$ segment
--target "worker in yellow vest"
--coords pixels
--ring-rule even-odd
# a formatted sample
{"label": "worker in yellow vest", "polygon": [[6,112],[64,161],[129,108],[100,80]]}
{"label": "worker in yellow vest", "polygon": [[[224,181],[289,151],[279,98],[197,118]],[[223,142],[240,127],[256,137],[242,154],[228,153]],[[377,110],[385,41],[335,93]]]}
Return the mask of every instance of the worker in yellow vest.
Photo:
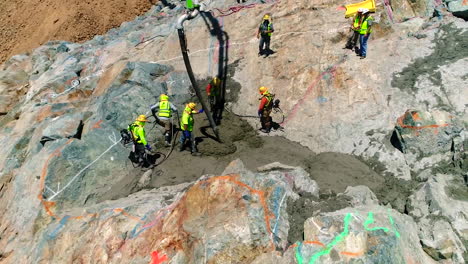
{"label": "worker in yellow vest", "polygon": [[270,44],[272,33],[274,32],[273,23],[271,22],[271,18],[269,14],[265,14],[257,32],[257,36],[260,40],[259,47],[259,51],[258,55],[261,56],[261,55],[265,55],[265,57],[273,53],[273,52],[270,48]]}
{"label": "worker in yellow vest", "polygon": [[269,92],[267,87],[263,86],[259,88],[259,92],[262,96],[259,100],[261,101],[260,102],[258,110],[258,115],[260,118],[261,123],[261,127],[260,131],[265,133],[269,133],[271,129],[272,124],[272,120],[270,116],[273,106],[273,100],[275,96],[275,95]]}
{"label": "worker in yellow vest", "polygon": [[357,42],[360,34],[359,33],[361,24],[362,14],[363,8],[359,8],[357,13],[354,18],[352,26],[351,25],[352,34],[348,40],[347,45],[346,43],[346,48],[353,50],[358,50],[357,47]]}
{"label": "worker in yellow vest", "polygon": [[165,94],[161,94],[159,102],[151,106],[151,110],[153,115],[156,119],[156,121],[160,126],[164,127],[165,145],[170,146],[171,145],[172,137],[174,131],[172,119],[173,117],[173,113],[177,113],[177,108],[169,101],[169,97]]}
{"label": "worker in yellow vest", "polygon": [[179,151],[182,152],[185,148],[186,141],[189,141],[191,145],[191,151],[192,155],[200,155],[197,149],[195,139],[193,132],[194,123],[193,114],[203,113],[204,111],[203,109],[195,110],[197,104],[191,102],[187,104],[183,112],[182,117],[180,121],[180,125],[182,132],[180,139],[180,146]]}
{"label": "worker in yellow vest", "polygon": [[139,115],[135,122],[129,125],[128,129],[131,133],[134,145],[133,152],[135,156],[135,160],[142,168],[147,163],[146,154],[145,148],[151,152],[151,147],[146,139],[145,131],[144,127],[148,121],[145,115]]}
{"label": "worker in yellow vest", "polygon": [[362,21],[359,32],[360,36],[359,38],[360,40],[360,44],[359,55],[362,59],[366,58],[367,50],[367,43],[369,38],[372,31],[373,18],[374,17],[370,16],[370,13],[368,9],[363,9],[362,14]]}

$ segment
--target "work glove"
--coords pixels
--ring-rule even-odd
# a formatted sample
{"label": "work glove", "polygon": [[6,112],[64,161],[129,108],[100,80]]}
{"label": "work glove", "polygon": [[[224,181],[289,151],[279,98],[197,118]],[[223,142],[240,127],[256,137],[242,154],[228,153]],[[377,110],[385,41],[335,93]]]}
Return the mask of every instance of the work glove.
{"label": "work glove", "polygon": [[149,144],[149,143],[145,145],[146,149],[150,151],[152,150],[151,146]]}
{"label": "work glove", "polygon": [[204,111],[204,109],[201,109],[197,112],[199,113],[203,113]]}
{"label": "work glove", "polygon": [[258,110],[258,117],[261,117],[262,115],[262,110]]}
{"label": "work glove", "polygon": [[185,130],[184,132],[183,130],[183,134],[185,138],[190,138],[190,136],[191,136],[189,131]]}

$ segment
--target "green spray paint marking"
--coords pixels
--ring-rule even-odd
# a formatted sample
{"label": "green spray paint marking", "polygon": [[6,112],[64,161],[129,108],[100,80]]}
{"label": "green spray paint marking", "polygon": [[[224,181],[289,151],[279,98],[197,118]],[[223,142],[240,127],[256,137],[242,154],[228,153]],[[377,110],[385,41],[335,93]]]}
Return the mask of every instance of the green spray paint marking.
{"label": "green spray paint marking", "polygon": [[394,232],[395,232],[395,235],[398,239],[400,236],[400,235],[395,226],[395,224],[393,218],[391,217],[390,210],[388,210],[388,216],[390,220],[390,222]]}
{"label": "green spray paint marking", "polygon": [[344,221],[344,229],[342,233],[335,237],[333,241],[326,245],[325,249],[313,255],[310,261],[309,260],[309,264],[313,264],[320,256],[324,255],[329,254],[331,250],[336,244],[344,239],[349,233],[349,223],[351,219],[351,213],[349,213],[345,216]]}
{"label": "green spray paint marking", "polygon": [[[344,219],[344,228],[343,232],[336,236],[332,242],[326,245],[325,249],[313,255],[310,260],[309,264],[315,263],[320,256],[325,255],[330,253],[332,248],[338,243],[344,239],[349,233],[349,225],[351,218],[351,213],[348,213]],[[366,230],[369,231],[383,230],[385,232],[389,232],[389,229],[385,227],[377,227],[369,228],[368,226],[374,222],[373,212],[369,212],[366,220],[363,225]],[[296,259],[298,264],[303,264],[303,258],[301,254],[301,249],[302,243],[298,242],[298,246],[296,247],[295,252]],[[388,210],[388,217],[396,237],[399,238],[401,234],[397,230],[393,219],[390,214],[390,210]]]}
{"label": "green spray paint marking", "polygon": [[382,231],[387,232],[389,232],[389,229],[385,227],[380,227],[368,228],[368,225],[372,224],[374,222],[373,213],[369,211],[368,216],[364,224],[364,228],[368,231],[384,230]]}
{"label": "green spray paint marking", "polygon": [[296,248],[295,249],[295,254],[298,264],[303,264],[303,260],[302,256],[300,252],[300,247],[301,249],[302,243],[300,242],[298,242],[298,244]]}

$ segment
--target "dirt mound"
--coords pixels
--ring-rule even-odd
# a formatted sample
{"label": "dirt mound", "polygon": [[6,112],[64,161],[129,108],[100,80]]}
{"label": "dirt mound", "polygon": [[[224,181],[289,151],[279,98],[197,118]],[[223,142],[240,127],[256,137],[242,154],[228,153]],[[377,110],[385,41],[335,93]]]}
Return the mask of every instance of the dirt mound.
{"label": "dirt mound", "polygon": [[65,1],[53,0],[29,0],[25,1],[15,0],[1,2],[0,8],[0,63],[2,63],[13,55],[26,52],[52,40],[62,40],[75,42],[79,42],[87,40],[104,33],[111,28],[118,27],[122,22],[132,20],[137,16],[147,11],[156,0],[141,0],[89,1],[69,0]]}

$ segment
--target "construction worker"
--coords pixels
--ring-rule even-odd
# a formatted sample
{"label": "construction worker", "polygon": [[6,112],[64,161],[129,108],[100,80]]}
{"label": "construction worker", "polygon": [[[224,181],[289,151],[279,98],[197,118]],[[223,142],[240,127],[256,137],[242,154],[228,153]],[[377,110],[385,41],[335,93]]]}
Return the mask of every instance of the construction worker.
{"label": "construction worker", "polygon": [[372,31],[373,18],[374,17],[370,16],[370,13],[368,9],[363,9],[362,12],[362,21],[359,32],[360,36],[359,35],[360,44],[359,55],[361,59],[365,59],[366,58],[367,50],[367,42],[369,38]]}
{"label": "construction worker", "polygon": [[[171,145],[173,130],[172,114],[174,111],[177,115],[177,108],[169,101],[169,97],[165,94],[161,94],[159,102],[151,106],[151,110],[153,115],[156,119],[156,121],[160,126],[164,127],[165,145],[169,146]],[[157,111],[157,116],[156,114]]]}
{"label": "construction worker", "polygon": [[191,151],[192,155],[200,155],[196,147],[196,144],[193,132],[193,128],[194,124],[193,114],[203,113],[203,108],[198,111],[195,110],[196,106],[196,104],[192,102],[191,102],[186,105],[186,106],[183,112],[182,117],[180,123],[181,131],[182,129],[182,134],[180,138],[180,146],[179,150],[180,152],[184,150],[185,148],[185,144],[187,140],[191,143]]}
{"label": "construction worker", "polygon": [[259,88],[259,93],[263,96],[258,100],[260,100],[260,104],[258,110],[258,116],[260,117],[261,125],[262,126],[261,131],[265,133],[269,133],[271,129],[271,123],[272,121],[270,115],[272,110],[273,104],[274,95],[269,92],[267,87],[263,86]]}
{"label": "construction worker", "polygon": [[346,45],[346,48],[357,51],[357,42],[359,38],[359,33],[361,24],[362,14],[363,8],[359,8],[357,13],[355,17],[354,18],[353,25],[352,23],[351,29],[353,33],[349,39]]}
{"label": "construction worker", "polygon": [[146,140],[144,127],[148,121],[145,115],[140,115],[135,121],[135,122],[130,125],[128,129],[131,133],[134,144],[134,147],[133,152],[135,153],[135,157],[138,162],[140,166],[143,166],[146,161],[146,155],[145,148],[150,151],[151,151],[151,147],[147,142]]}
{"label": "construction worker", "polygon": [[221,85],[221,81],[218,77],[214,77],[211,81],[206,87],[206,91],[210,105],[210,110],[212,111],[214,120],[217,120],[220,104],[221,99],[220,96]]}
{"label": "construction worker", "polygon": [[265,57],[271,54],[273,50],[270,50],[270,42],[272,34],[274,31],[273,25],[271,21],[271,18],[269,14],[265,14],[257,32],[257,36],[260,40],[259,47],[259,51],[258,55],[261,56],[261,55],[265,55]]}

